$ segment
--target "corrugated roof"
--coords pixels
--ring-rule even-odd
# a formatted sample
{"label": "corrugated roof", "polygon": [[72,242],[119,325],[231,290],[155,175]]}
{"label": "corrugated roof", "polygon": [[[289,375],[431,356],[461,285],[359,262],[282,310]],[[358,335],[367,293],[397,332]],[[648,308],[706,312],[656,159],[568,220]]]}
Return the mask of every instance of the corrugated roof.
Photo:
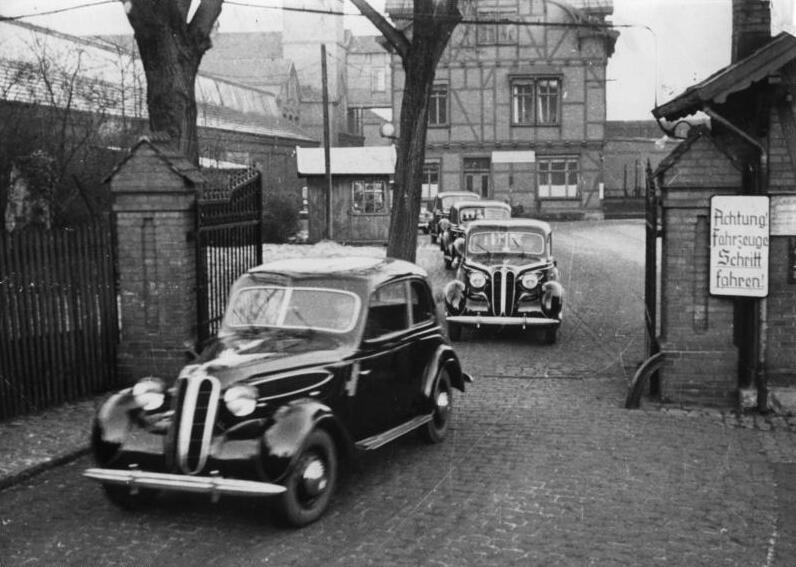
{"label": "corrugated roof", "polygon": [[[395,168],[396,154],[394,146],[367,146],[365,147],[334,147],[330,149],[330,168],[332,174],[373,175],[394,175]],[[324,148],[305,148],[297,147],[296,151],[297,167],[298,174],[302,176],[325,174],[325,167]]]}
{"label": "corrugated roof", "polygon": [[796,37],[786,32],[782,32],[765,45],[743,59],[718,71],[701,82],[690,87],[673,99],[653,109],[652,113],[657,118],[664,118],[668,120],[675,120],[699,111],[706,105],[724,103],[730,95],[747,89],[754,83],[762,80],[771,75],[777,74],[781,68],[796,58]]}
{"label": "corrugated roof", "polygon": [[[57,106],[65,104],[66,97],[71,97],[70,103],[74,109],[137,118],[148,117],[145,96],[145,76],[140,58],[133,55],[137,47],[132,36],[79,37],[16,21],[0,21],[0,93],[8,92],[3,98],[20,102]],[[198,125],[207,127],[308,141],[315,141],[299,128],[282,118],[274,94],[228,81],[199,74],[196,81],[196,95],[199,114]],[[56,89],[51,93],[38,69],[43,52],[46,60],[54,62],[56,72],[59,67],[71,78],[74,74],[77,88]]]}

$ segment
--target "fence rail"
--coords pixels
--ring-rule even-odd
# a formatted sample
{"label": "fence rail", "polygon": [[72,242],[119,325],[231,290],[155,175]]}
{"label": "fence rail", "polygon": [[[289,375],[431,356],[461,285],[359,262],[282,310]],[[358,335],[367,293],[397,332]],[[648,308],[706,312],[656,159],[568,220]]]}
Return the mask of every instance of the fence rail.
{"label": "fence rail", "polygon": [[118,338],[117,302],[111,232],[109,222],[99,222],[73,229],[0,234],[0,420],[32,412],[116,387],[115,355]]}

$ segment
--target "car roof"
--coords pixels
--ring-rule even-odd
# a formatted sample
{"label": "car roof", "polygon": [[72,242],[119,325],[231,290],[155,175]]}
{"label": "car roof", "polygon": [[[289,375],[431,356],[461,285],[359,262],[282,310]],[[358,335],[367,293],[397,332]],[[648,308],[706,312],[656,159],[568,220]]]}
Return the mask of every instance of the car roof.
{"label": "car roof", "polygon": [[511,206],[504,202],[495,200],[475,200],[471,201],[460,201],[453,204],[452,207],[458,208],[464,208],[469,206],[490,207],[499,207],[506,208],[510,210]]}
{"label": "car roof", "polygon": [[548,233],[552,232],[550,224],[544,221],[533,219],[516,219],[490,220],[478,220],[471,222],[468,228],[468,233],[478,229],[510,229],[514,228],[521,229],[534,229],[541,232]]}
{"label": "car roof", "polygon": [[437,197],[460,196],[464,196],[473,197],[473,200],[480,200],[480,196],[476,193],[468,191],[444,191],[437,194]]}
{"label": "car roof", "polygon": [[427,277],[427,272],[418,265],[400,259],[366,256],[315,256],[275,260],[252,268],[247,272],[252,275],[263,274],[276,274],[294,278],[326,276],[336,276],[342,279],[353,279],[362,280],[377,285],[390,280],[406,276],[412,276]]}

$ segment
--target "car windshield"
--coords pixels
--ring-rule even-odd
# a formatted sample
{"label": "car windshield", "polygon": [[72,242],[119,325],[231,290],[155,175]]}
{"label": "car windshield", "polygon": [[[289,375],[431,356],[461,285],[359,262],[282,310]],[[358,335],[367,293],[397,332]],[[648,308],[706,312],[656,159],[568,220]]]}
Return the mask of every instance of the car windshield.
{"label": "car windshield", "polygon": [[449,208],[455,203],[461,201],[466,201],[475,200],[479,197],[475,195],[451,195],[449,196],[443,196],[441,200],[442,202],[442,206],[445,210]]}
{"label": "car windshield", "polygon": [[544,254],[544,239],[542,235],[537,233],[524,231],[495,231],[493,232],[478,232],[471,234],[468,241],[467,250],[468,254],[522,254],[540,256]]}
{"label": "car windshield", "polygon": [[355,327],[360,311],[360,297],[352,292],[334,289],[310,287],[289,287],[269,285],[240,288],[231,299],[225,316],[224,325],[231,329],[269,328],[318,330],[339,333],[349,332]]}
{"label": "car windshield", "polygon": [[500,220],[510,218],[510,211],[502,207],[490,207],[468,207],[460,209],[459,217],[461,222],[469,222],[475,220]]}

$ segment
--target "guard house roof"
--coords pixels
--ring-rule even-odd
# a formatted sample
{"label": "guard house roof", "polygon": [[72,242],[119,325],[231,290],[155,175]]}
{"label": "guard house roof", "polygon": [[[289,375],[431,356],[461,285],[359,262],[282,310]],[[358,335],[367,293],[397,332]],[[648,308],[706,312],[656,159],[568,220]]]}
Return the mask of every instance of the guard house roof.
{"label": "guard house roof", "polygon": [[796,58],[796,37],[786,32],[782,32],[765,45],[746,57],[729,66],[725,67],[699,83],[690,87],[673,99],[653,109],[653,116],[658,119],[676,120],[694,113],[711,104],[723,104],[730,95],[747,89],[754,83],[762,80],[771,75],[777,74],[782,67]]}
{"label": "guard house roof", "polygon": [[[368,147],[342,147],[330,148],[330,172],[334,175],[394,175],[396,155],[394,146],[370,146]],[[324,148],[312,148],[296,147],[297,171],[299,176],[325,175],[325,167]]]}

